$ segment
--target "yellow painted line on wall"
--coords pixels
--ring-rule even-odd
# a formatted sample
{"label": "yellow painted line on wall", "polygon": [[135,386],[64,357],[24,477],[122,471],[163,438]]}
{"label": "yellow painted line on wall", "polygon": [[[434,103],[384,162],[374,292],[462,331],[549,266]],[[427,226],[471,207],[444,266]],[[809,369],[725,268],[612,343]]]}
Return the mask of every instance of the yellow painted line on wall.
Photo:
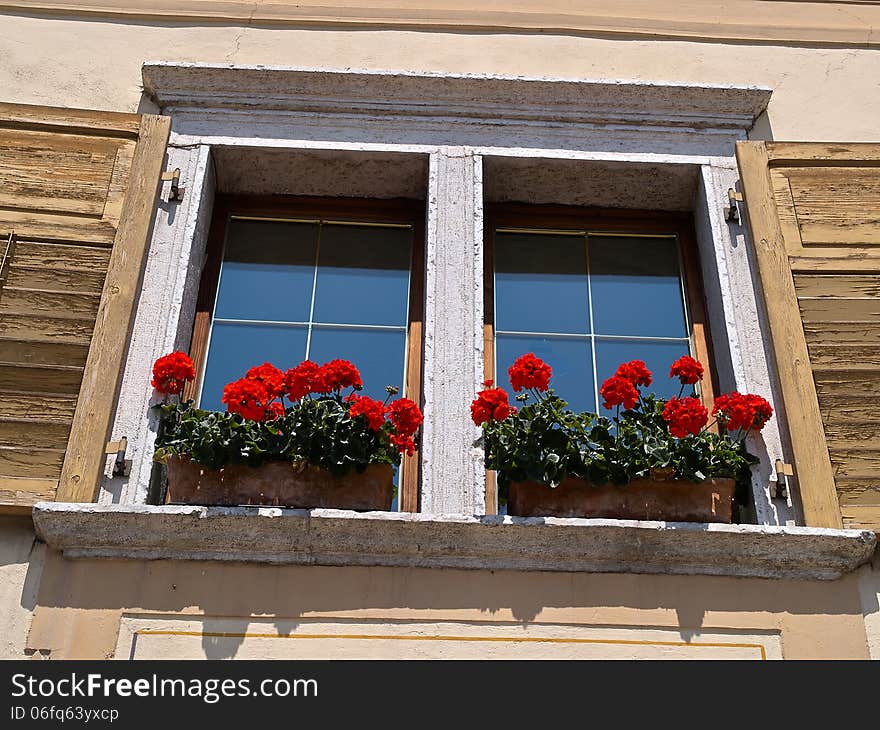
{"label": "yellow painted line on wall", "polygon": [[548,637],[487,637],[481,636],[421,635],[325,634],[289,634],[214,632],[181,631],[142,629],[133,632],[137,635],[156,635],[226,638],[316,639],[377,640],[425,641],[449,641],[547,643],[598,644],[689,647],[700,648],[737,648],[758,649],[762,660],[766,660],[766,651],[762,644],[742,643],[665,641],[647,640],[599,639]]}

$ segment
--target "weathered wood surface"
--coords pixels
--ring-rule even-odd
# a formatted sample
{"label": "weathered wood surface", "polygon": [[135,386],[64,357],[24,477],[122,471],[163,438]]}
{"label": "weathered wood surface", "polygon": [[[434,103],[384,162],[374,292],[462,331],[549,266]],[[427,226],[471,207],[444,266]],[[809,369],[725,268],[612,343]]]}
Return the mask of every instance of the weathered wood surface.
{"label": "weathered wood surface", "polygon": [[[139,281],[167,135],[167,120],[158,117],[0,104],[0,236],[14,231],[15,239],[0,287],[0,510],[23,508],[34,501],[55,498],[66,460],[101,464],[133,313],[131,303]],[[92,500],[99,486],[100,469],[69,476],[60,498]],[[81,413],[89,412],[107,428],[83,428]],[[90,359],[94,370],[83,390],[85,368]]]}
{"label": "weathered wood surface", "polygon": [[[760,278],[787,417],[798,484],[806,522],[810,526],[840,527],[842,523],[834,481],[834,474],[825,441],[823,425],[789,258],[771,177],[767,146],[758,142],[742,142],[737,144],[736,152],[741,174],[745,200],[759,267]],[[793,217],[790,211],[784,211],[783,216]]]}
{"label": "weathered wood surface", "polygon": [[59,481],[57,500],[62,501],[90,502],[96,500],[106,459],[103,447],[108,438],[120,383],[122,370],[133,323],[137,293],[143,271],[166,146],[170,132],[170,120],[166,117],[145,115],[141,119],[138,139],[117,234],[107,269],[107,273],[71,430],[69,445]]}
{"label": "weathered wood surface", "polygon": [[[823,427],[813,430],[814,451],[826,454],[830,462],[844,526],[880,528],[880,248],[880,144],[749,143],[738,145],[737,155],[743,170],[744,187],[758,258],[761,280],[771,322],[784,319],[783,342],[774,342],[789,419],[793,413],[792,445],[808,437],[799,414],[817,404]],[[770,182],[761,189],[758,170],[762,165]],[[799,395],[790,391],[793,378],[805,386]],[[775,257],[768,256],[766,238],[773,238]],[[795,448],[799,479],[803,482],[803,466]],[[800,342],[807,344],[808,358],[803,362]],[[803,379],[810,372],[812,393]],[[798,314],[794,322],[793,304]]]}

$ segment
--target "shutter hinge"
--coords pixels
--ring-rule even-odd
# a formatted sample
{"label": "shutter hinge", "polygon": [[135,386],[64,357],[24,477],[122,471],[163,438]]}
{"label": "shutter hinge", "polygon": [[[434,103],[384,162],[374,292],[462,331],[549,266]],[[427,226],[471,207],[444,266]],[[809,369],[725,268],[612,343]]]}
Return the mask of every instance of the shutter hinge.
{"label": "shutter hinge", "polygon": [[738,203],[743,202],[743,197],[742,193],[738,192],[733,188],[729,188],[727,193],[728,197],[729,205],[724,207],[724,214],[725,220],[733,222],[740,222],[740,217]]}
{"label": "shutter hinge", "polygon": [[171,181],[170,190],[169,201],[176,201],[178,202],[182,200],[185,189],[179,186],[180,176],[180,168],[176,168],[172,171],[166,171],[161,174],[161,181]]}
{"label": "shutter hinge", "polygon": [[112,441],[107,443],[105,449],[106,455],[115,454],[115,458],[112,475],[115,477],[124,476],[128,476],[131,461],[125,459],[128,442],[127,437],[123,437],[118,441]]}
{"label": "shutter hinge", "polygon": [[788,499],[787,477],[794,477],[794,469],[792,465],[784,462],[780,459],[776,459],[775,463],[776,477],[777,475],[776,484],[775,497],[779,499]]}

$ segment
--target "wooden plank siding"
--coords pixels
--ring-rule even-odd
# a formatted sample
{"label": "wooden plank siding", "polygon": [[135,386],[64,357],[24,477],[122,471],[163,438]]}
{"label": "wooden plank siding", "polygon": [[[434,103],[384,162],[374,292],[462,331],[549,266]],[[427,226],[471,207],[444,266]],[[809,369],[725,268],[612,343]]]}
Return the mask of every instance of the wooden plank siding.
{"label": "wooden plank siding", "polygon": [[7,104],[0,104],[0,236],[3,250],[10,233],[15,237],[0,275],[0,511],[22,511],[38,500],[92,501],[97,496],[106,443],[139,284],[169,126],[166,118]]}
{"label": "wooden plank siding", "polygon": [[737,155],[784,399],[790,423],[792,448],[808,525],[880,528],[880,239],[880,144],[827,145],[812,143],[747,143],[737,144]]}

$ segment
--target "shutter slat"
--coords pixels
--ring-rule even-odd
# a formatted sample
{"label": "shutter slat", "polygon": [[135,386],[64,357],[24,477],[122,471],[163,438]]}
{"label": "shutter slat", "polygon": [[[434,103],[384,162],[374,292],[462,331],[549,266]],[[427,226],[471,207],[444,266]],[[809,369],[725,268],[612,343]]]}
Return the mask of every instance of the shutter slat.
{"label": "shutter slat", "polygon": [[100,293],[77,293],[6,286],[0,304],[0,312],[40,314],[62,313],[74,317],[88,317],[92,318],[96,315],[100,299]]}
{"label": "shutter slat", "polygon": [[793,456],[807,525],[878,528],[880,519],[880,413],[880,155],[880,144],[748,143],[737,144],[737,154],[783,398],[789,422]]}
{"label": "shutter slat", "polygon": [[0,236],[14,231],[15,239],[0,288],[0,508],[20,509],[41,499],[95,500],[106,458],[104,453],[130,331],[169,128],[168,118],[0,104]]}
{"label": "shutter slat", "polygon": [[12,474],[18,477],[58,479],[65,453],[64,449],[39,449],[29,445],[21,446],[0,446],[0,475]]}
{"label": "shutter slat", "polygon": [[45,421],[60,424],[67,424],[71,422],[76,404],[76,398],[72,396],[58,397],[54,396],[50,397],[40,393],[24,393],[5,391],[0,391],[0,419],[19,420],[41,422]]}
{"label": "shutter slat", "polygon": [[8,338],[0,337],[0,362],[30,364],[63,365],[84,366],[88,350],[88,344],[72,344],[51,342],[33,341],[17,338]]}
{"label": "shutter slat", "polygon": [[68,439],[72,417],[68,419],[66,423],[58,423],[47,420],[26,420],[16,421],[0,417],[0,445],[11,446],[31,446],[36,448],[65,450]]}
{"label": "shutter slat", "polygon": [[64,316],[57,316],[4,313],[0,317],[0,337],[13,337],[38,342],[56,342],[72,344],[88,345],[90,341],[95,322],[94,318],[84,319],[76,319]]}
{"label": "shutter slat", "polygon": [[874,298],[880,299],[880,278],[875,276],[857,275],[820,275],[800,274],[795,276],[795,286],[799,297],[843,299]]}
{"label": "shutter slat", "polygon": [[0,389],[7,390],[14,390],[23,384],[27,385],[29,391],[35,391],[50,394],[60,394],[75,395],[79,392],[83,371],[83,367],[57,365],[28,365],[17,363],[6,363],[0,362]]}

